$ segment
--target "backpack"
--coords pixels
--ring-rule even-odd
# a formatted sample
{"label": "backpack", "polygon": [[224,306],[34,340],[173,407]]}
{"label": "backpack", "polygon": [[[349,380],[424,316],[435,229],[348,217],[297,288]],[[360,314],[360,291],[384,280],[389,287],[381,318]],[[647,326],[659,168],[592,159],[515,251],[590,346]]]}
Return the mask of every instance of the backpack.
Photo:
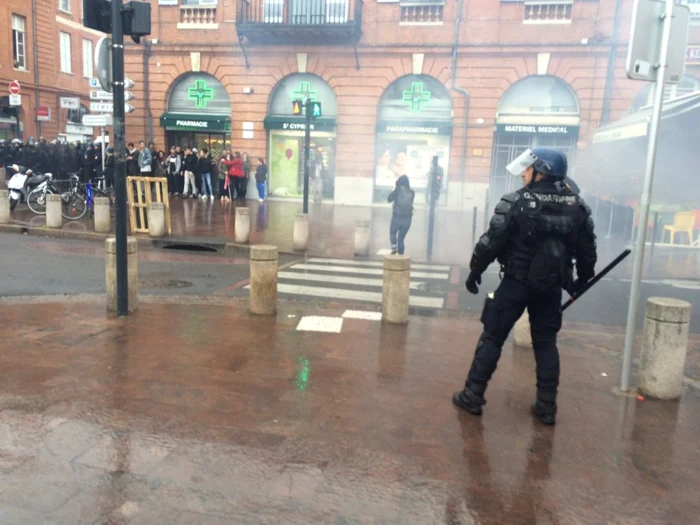
{"label": "backpack", "polygon": [[394,206],[394,213],[398,216],[411,216],[413,211],[414,192],[405,187],[400,187],[398,190]]}

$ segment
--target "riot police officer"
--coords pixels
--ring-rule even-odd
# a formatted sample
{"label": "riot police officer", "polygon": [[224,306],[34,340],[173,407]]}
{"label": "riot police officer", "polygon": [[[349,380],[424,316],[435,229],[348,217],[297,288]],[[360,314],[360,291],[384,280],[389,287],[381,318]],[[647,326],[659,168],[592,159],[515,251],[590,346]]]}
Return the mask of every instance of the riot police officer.
{"label": "riot police officer", "polygon": [[[531,333],[536,362],[537,398],[532,407],[532,413],[546,425],[555,425],[556,401],[560,368],[556,338],[562,322],[562,288],[573,294],[592,278],[597,257],[594,227],[590,209],[567,183],[567,158],[561,152],[548,148],[537,148],[526,151],[506,168],[513,175],[520,175],[525,185],[518,191],[504,195],[496,207],[487,232],[479,239],[472,256],[466,288],[477,295],[482,273],[496,258],[502,267],[503,279],[495,292],[487,297],[482,314],[483,331],[478,343],[464,389],[454,394],[452,403],[472,414],[481,416],[486,387],[497,366],[502,347],[513,326],[527,307],[531,326]],[[573,280],[574,259],[578,279]]]}

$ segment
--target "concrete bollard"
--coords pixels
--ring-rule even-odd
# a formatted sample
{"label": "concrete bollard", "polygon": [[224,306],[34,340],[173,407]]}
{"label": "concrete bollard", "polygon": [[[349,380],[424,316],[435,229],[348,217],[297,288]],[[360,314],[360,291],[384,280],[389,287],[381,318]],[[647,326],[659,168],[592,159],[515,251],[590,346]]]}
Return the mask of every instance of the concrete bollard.
{"label": "concrete bollard", "polygon": [[9,191],[4,189],[0,191],[0,224],[6,224],[10,222],[11,218],[10,212]]}
{"label": "concrete bollard", "polygon": [[110,201],[108,197],[96,197],[93,202],[94,212],[94,223],[95,231],[99,233],[106,233],[110,232],[111,228]]}
{"label": "concrete bollard", "polygon": [[688,343],[689,326],[692,306],[689,302],[670,298],[651,297],[647,301],[639,379],[639,390],[648,396],[660,399],[676,399],[681,396]]}
{"label": "concrete bollard", "polygon": [[150,237],[162,237],[166,235],[165,212],[165,204],[157,202],[153,202],[148,205],[148,225]]}
{"label": "concrete bollard", "polygon": [[250,313],[261,315],[274,315],[277,311],[277,283],[278,261],[278,247],[269,245],[253,245],[250,250],[250,285],[249,308]]}
{"label": "concrete bollard", "polygon": [[367,257],[369,255],[370,243],[370,238],[371,234],[370,229],[370,221],[356,221],[356,224],[354,238],[354,254],[357,256]]}
{"label": "concrete bollard", "polygon": [[384,261],[383,270],[382,317],[384,321],[395,324],[404,324],[408,323],[409,314],[410,286],[410,257],[403,255],[391,255],[385,257]]}
{"label": "concrete bollard", "polygon": [[235,211],[235,228],[234,239],[236,243],[243,244],[248,244],[250,237],[250,209],[246,207],[238,207]]}
{"label": "concrete bollard", "polygon": [[516,322],[513,335],[514,337],[514,344],[517,346],[532,348],[532,343],[531,332],[528,312],[526,309],[520,319]]}
{"label": "concrete bollard", "polygon": [[308,214],[299,213],[295,217],[293,231],[293,249],[296,251],[305,251],[308,249],[309,231],[309,219]]}
{"label": "concrete bollard", "polygon": [[[112,237],[105,240],[105,265],[106,273],[107,311],[112,312],[117,312],[117,307],[116,238]],[[138,261],[137,240],[133,237],[127,237],[127,264],[128,286],[128,305],[129,311],[135,311],[138,306]]]}
{"label": "concrete bollard", "polygon": [[49,194],[46,197],[46,226],[50,228],[61,228],[63,224],[62,207],[62,199],[61,195]]}

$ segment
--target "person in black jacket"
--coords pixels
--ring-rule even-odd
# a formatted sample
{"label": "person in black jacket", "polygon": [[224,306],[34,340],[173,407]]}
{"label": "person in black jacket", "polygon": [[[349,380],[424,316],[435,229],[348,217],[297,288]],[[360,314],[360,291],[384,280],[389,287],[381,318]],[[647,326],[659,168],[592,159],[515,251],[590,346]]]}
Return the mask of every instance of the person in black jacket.
{"label": "person in black jacket", "polygon": [[200,154],[199,159],[198,170],[200,174],[201,182],[201,196],[202,200],[209,198],[210,200],[214,200],[211,177],[213,169],[212,161],[207,148],[203,148]]}
{"label": "person in black jacket", "polygon": [[[556,343],[562,320],[562,288],[573,294],[593,277],[597,258],[594,226],[590,210],[583,200],[566,184],[567,160],[564,154],[549,148],[535,148],[524,153],[506,168],[510,173],[521,175],[525,186],[518,191],[504,195],[496,207],[487,232],[479,240],[473,252],[466,286],[469,292],[477,295],[482,273],[495,259],[499,261],[504,277],[497,290],[486,299],[481,318],[483,328],[468,375],[464,389],[454,394],[452,403],[472,414],[481,416],[485,390],[500,358],[502,346],[516,322],[527,307],[531,326],[531,333],[536,362],[537,398],[532,407],[533,414],[544,424],[554,425],[557,408],[556,401],[560,373],[559,355]],[[573,262],[575,258],[578,279],[573,280]]]}
{"label": "person in black jacket", "polygon": [[264,160],[261,156],[258,160],[258,164],[255,175],[256,181],[257,190],[259,195],[259,202],[262,203],[264,202],[266,193],[266,184],[267,180],[268,168]]}
{"label": "person in black jacket", "polygon": [[196,173],[198,169],[198,159],[196,153],[194,153],[192,148],[188,147],[185,149],[184,164],[184,188],[182,194],[183,198],[187,197],[191,187],[191,193],[189,197],[194,199],[197,195],[196,178]]}
{"label": "person in black jacket", "polygon": [[139,157],[139,151],[135,148],[134,143],[129,143],[127,148],[126,159],[126,172],[127,176],[140,176]]}
{"label": "person in black jacket", "polygon": [[412,223],[413,205],[415,197],[415,193],[410,187],[410,181],[406,175],[402,175],[397,179],[395,188],[389,195],[387,199],[389,203],[393,202],[393,212],[390,227],[391,253],[403,255],[405,248],[404,241]]}

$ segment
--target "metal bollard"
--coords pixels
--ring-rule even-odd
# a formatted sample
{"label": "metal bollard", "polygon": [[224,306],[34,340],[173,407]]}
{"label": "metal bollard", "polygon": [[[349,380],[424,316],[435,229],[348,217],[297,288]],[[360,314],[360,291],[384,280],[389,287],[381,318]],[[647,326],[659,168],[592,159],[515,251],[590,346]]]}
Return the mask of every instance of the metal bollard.
{"label": "metal bollard", "polygon": [[101,233],[106,233],[110,232],[111,228],[110,203],[110,199],[106,197],[96,197],[93,202],[94,210],[94,227],[96,232]]}
{"label": "metal bollard", "polygon": [[250,250],[250,285],[249,308],[250,313],[261,315],[274,315],[277,311],[277,283],[278,261],[278,247],[270,245],[253,245]]}
{"label": "metal bollard", "polygon": [[61,228],[63,224],[62,207],[62,199],[61,195],[49,194],[46,197],[46,226],[50,228]]}
{"label": "metal bollard", "polygon": [[235,211],[235,228],[234,239],[236,243],[243,244],[248,244],[250,237],[250,209],[246,207],[238,207]]}
{"label": "metal bollard", "polygon": [[166,234],[165,211],[165,207],[163,203],[153,202],[148,205],[148,228],[150,237],[162,237]]}
{"label": "metal bollard", "polygon": [[689,327],[692,307],[689,302],[670,298],[651,297],[647,301],[639,379],[639,390],[651,397],[668,400],[681,397],[688,342]]}
{"label": "metal bollard", "polygon": [[8,224],[11,219],[10,208],[9,195],[9,191],[4,189],[0,191],[0,224]]}
{"label": "metal bollard", "polygon": [[354,236],[354,254],[357,256],[366,257],[369,255],[370,243],[370,221],[356,221],[356,224]]}
{"label": "metal bollard", "polygon": [[519,320],[515,324],[513,336],[514,336],[514,343],[516,346],[532,348],[531,330],[528,311],[526,309],[525,311]]}
{"label": "metal bollard", "polygon": [[395,324],[404,324],[408,323],[409,316],[410,286],[410,257],[403,255],[391,255],[385,257],[384,261],[383,270],[382,317],[384,321]]}
{"label": "metal bollard", "polygon": [[[116,238],[112,237],[105,240],[106,295],[107,297],[106,303],[107,311],[116,312],[117,308],[116,243]],[[137,240],[133,237],[127,237],[127,264],[128,286],[128,299],[129,311],[136,311],[138,304],[138,261]]]}
{"label": "metal bollard", "polygon": [[293,231],[293,249],[296,251],[305,251],[308,249],[309,233],[309,219],[308,214],[300,213],[295,216]]}

